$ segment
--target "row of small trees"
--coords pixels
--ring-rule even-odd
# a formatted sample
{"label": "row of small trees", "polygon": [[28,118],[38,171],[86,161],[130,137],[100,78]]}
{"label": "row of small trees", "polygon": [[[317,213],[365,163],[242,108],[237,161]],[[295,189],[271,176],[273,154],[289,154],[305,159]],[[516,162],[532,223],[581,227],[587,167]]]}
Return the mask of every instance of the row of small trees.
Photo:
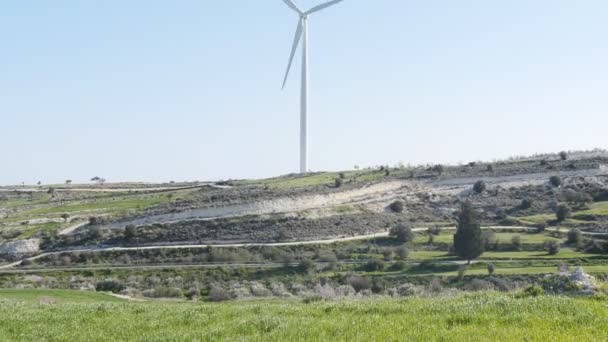
{"label": "row of small trees", "polygon": [[[484,251],[484,245],[486,244],[477,215],[471,203],[467,200],[462,206],[457,219],[458,223],[456,232],[453,237],[453,241],[454,253],[469,264],[471,260],[475,259],[481,255]],[[414,240],[414,234],[410,228],[401,223],[390,230],[389,235],[395,238],[400,242],[405,243],[410,242]],[[555,240],[549,239],[543,245],[544,249],[551,255],[558,254],[560,247],[559,242]],[[582,241],[582,233],[577,229],[571,229],[567,235],[569,244],[580,244]],[[557,212],[558,219],[565,219],[569,214],[569,208],[560,206]],[[512,241],[513,245],[521,246],[521,239],[516,235]]]}

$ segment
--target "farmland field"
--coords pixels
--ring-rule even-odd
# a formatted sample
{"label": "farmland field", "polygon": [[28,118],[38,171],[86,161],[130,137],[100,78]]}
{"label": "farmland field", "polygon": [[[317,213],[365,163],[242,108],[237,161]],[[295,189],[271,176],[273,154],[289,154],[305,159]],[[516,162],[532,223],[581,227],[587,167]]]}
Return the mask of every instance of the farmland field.
{"label": "farmland field", "polygon": [[[348,300],[336,302],[318,302],[306,304],[295,300],[267,301],[254,301],[219,304],[150,302],[142,303],[111,303],[94,294],[87,301],[77,292],[70,298],[70,292],[38,292],[34,294],[28,290],[0,292],[0,339],[5,341],[74,340],[100,341],[111,340],[221,340],[288,341],[310,340],[321,341],[337,341],[455,340],[459,341],[482,340],[506,341],[521,340],[602,340],[608,328],[608,307],[604,300],[551,296],[518,298],[514,295],[493,293],[473,294],[441,298],[420,298],[393,300],[383,299]],[[51,297],[61,296],[62,300],[55,304],[40,304],[35,301],[35,295]]]}

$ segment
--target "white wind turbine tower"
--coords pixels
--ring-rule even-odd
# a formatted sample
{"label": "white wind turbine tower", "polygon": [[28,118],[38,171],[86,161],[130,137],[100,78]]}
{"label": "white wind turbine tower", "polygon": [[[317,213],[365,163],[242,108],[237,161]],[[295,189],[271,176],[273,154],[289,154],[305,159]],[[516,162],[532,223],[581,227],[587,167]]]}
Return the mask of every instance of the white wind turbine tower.
{"label": "white wind turbine tower", "polygon": [[308,155],[308,141],[307,137],[308,115],[308,24],[307,20],[309,15],[341,2],[342,0],[337,0],[329,1],[323,4],[313,7],[307,11],[302,11],[296,6],[292,0],[283,0],[287,6],[296,12],[300,16],[295,35],[293,45],[289,59],[287,69],[283,83],[283,89],[284,89],[291,67],[296,50],[301,40],[303,41],[302,48],[302,68],[301,91],[300,145],[300,173],[306,173],[308,169],[307,163]]}

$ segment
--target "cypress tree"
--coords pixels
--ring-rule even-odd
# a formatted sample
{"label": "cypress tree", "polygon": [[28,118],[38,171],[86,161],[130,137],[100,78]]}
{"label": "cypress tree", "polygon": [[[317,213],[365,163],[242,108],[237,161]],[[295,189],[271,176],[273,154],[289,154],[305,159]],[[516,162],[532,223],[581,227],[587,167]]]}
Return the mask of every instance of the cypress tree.
{"label": "cypress tree", "polygon": [[478,222],[476,214],[471,204],[468,200],[462,206],[458,219],[458,225],[456,233],[454,236],[454,249],[456,254],[461,258],[465,260],[469,263],[473,259],[479,257],[483,252],[482,234],[480,225]]}

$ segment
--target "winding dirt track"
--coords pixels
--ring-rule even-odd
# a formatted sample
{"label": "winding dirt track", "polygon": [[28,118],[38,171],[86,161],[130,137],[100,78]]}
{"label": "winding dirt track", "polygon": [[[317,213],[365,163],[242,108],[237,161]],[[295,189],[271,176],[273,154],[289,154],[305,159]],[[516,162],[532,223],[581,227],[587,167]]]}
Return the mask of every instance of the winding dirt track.
{"label": "winding dirt track", "polygon": [[[350,237],[344,237],[322,240],[301,241],[293,242],[263,243],[248,243],[226,244],[213,245],[207,244],[162,245],[133,247],[98,247],[57,251],[44,253],[8,264],[0,266],[0,270],[9,269],[19,265],[22,261],[27,260],[32,261],[50,255],[57,255],[62,253],[91,252],[131,251],[158,250],[186,249],[213,248],[228,248],[251,247],[271,247],[294,246],[310,245],[329,244],[352,241],[365,240],[389,236],[387,231],[377,233]],[[517,230],[526,231],[534,228],[515,226],[490,226],[482,229],[501,230]],[[429,228],[413,228],[412,231],[417,232],[423,232]],[[608,235],[608,233],[587,233],[583,232],[583,234],[590,235]],[[442,230],[455,230],[455,227],[447,227]],[[558,231],[554,228],[547,228],[546,231]]]}

